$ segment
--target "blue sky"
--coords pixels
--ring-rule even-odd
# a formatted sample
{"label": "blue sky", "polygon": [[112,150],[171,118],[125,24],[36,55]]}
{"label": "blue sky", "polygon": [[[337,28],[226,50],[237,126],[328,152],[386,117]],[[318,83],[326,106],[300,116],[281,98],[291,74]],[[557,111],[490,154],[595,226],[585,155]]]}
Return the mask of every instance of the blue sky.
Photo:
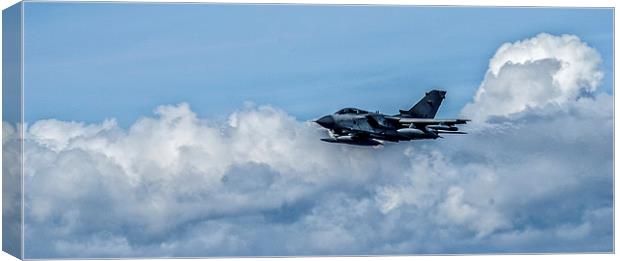
{"label": "blue sky", "polygon": [[353,106],[390,113],[408,107],[420,98],[424,91],[436,87],[448,90],[448,97],[437,117],[454,117],[471,98],[482,80],[490,59],[500,44],[531,37],[541,32],[576,35],[601,53],[606,77],[602,88],[611,94],[612,72],[612,25],[613,13],[611,9],[532,8],[463,8],[441,7],[372,6],[236,5],[186,4],[172,5],[160,4],[40,3],[25,3],[25,118],[27,122],[50,118],[91,122],[99,122],[106,118],[116,118],[122,126],[128,126],[141,116],[150,115],[157,105],[187,102],[200,117],[222,118],[241,107],[247,101],[259,104],[271,104],[302,120],[312,119],[346,106]]}

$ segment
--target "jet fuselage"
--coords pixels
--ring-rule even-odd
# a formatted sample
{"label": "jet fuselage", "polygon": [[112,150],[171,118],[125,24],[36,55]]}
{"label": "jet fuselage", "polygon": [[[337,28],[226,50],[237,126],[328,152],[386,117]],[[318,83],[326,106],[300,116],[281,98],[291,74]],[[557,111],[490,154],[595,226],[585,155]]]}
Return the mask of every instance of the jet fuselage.
{"label": "jet fuselage", "polygon": [[400,114],[392,116],[379,113],[374,113],[355,108],[345,108],[338,111],[336,113],[324,116],[315,121],[319,125],[329,130],[332,137],[327,139],[320,139],[324,141],[335,143],[344,143],[358,145],[374,145],[383,144],[379,141],[389,141],[393,142],[423,139],[433,139],[440,138],[439,133],[465,134],[459,131],[455,124],[464,124],[467,120],[458,119],[456,120],[437,120],[433,119],[441,102],[445,96],[445,91],[433,90],[409,110],[400,110]]}

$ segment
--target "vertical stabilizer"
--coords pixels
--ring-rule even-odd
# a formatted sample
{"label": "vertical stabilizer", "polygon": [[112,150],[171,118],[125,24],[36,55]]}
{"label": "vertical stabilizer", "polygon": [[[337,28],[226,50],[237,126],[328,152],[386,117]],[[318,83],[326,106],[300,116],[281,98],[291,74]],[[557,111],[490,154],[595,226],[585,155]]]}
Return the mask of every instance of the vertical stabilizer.
{"label": "vertical stabilizer", "polygon": [[446,91],[438,90],[433,90],[426,93],[425,97],[424,97],[409,110],[400,110],[400,116],[404,117],[419,118],[434,118],[442,102],[445,97]]}

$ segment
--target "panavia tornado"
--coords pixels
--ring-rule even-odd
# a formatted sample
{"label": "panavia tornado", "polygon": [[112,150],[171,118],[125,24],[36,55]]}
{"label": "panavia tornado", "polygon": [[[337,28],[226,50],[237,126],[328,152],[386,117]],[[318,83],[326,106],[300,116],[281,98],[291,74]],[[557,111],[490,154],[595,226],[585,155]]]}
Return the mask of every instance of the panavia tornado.
{"label": "panavia tornado", "polygon": [[468,119],[434,119],[435,116],[442,102],[445,97],[446,91],[440,90],[433,90],[427,93],[424,97],[409,110],[399,110],[399,114],[390,116],[378,112],[374,113],[355,108],[345,108],[338,111],[333,114],[324,116],[315,121],[319,125],[329,130],[330,138],[325,138],[320,140],[327,142],[370,146],[381,145],[385,141],[393,142],[442,138],[439,134],[467,134],[460,131],[455,125],[467,123]]}

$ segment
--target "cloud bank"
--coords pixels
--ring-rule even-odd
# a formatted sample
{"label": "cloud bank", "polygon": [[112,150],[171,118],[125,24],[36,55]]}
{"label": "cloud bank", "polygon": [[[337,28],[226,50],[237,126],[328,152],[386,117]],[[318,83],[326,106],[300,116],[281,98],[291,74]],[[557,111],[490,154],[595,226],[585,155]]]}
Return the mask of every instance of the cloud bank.
{"label": "cloud bank", "polygon": [[558,36],[542,33],[534,37],[512,43],[506,43],[501,46],[490,61],[488,70],[483,81],[479,87],[472,103],[466,105],[463,110],[463,114],[480,121],[492,116],[500,116],[523,111],[527,109],[535,109],[550,105],[562,106],[566,103],[581,97],[585,94],[592,93],[599,87],[603,78],[603,74],[599,67],[601,63],[601,58],[598,52],[573,35],[564,35]]}
{"label": "cloud bank", "polygon": [[[356,147],[319,142],[325,133],[312,123],[299,121],[282,110],[269,106],[247,106],[230,115],[227,121],[215,121],[198,117],[187,104],[159,106],[153,116],[141,118],[128,129],[122,129],[111,119],[98,124],[44,120],[33,123],[25,132],[26,258],[80,257],[349,255],[448,253],[571,252],[603,252],[612,250],[612,149],[613,98],[596,90],[602,80],[597,53],[574,36],[555,36],[542,34],[530,39],[503,45],[489,63],[489,70],[472,103],[461,112],[476,119],[469,127],[470,134],[432,141],[420,141],[386,145],[381,148]],[[488,108],[505,102],[506,106],[494,112]],[[12,137],[3,135],[3,144]]]}

